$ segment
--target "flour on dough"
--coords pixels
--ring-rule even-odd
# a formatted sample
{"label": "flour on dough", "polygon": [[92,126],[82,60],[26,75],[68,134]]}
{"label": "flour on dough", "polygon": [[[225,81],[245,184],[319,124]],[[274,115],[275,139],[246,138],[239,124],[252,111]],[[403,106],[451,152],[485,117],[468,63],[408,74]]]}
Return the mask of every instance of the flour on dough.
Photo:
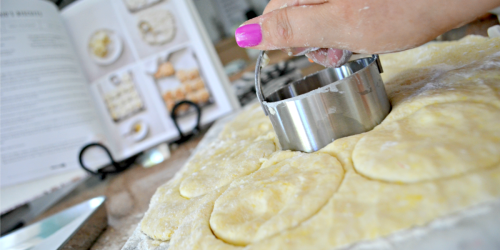
{"label": "flour on dough", "polygon": [[500,71],[500,38],[492,39],[476,36],[469,36],[459,41],[432,43],[413,49],[397,53],[381,55],[384,71],[382,75],[393,109],[383,122],[388,122],[406,117],[417,110],[427,105],[446,102],[465,101],[470,101],[488,103],[500,108]]}
{"label": "flour on dough", "polygon": [[286,229],[296,226],[316,213],[323,207],[338,187],[343,177],[343,169],[339,162],[332,156],[320,153],[307,154],[298,152],[284,151],[277,153],[263,164],[259,170],[246,177],[234,181],[221,197],[216,201],[210,220],[210,226],[217,237],[225,241],[237,245],[246,245],[273,236]]}
{"label": "flour on dough", "polygon": [[376,239],[408,228],[425,225],[435,219],[461,210],[472,205],[498,200],[500,196],[500,164],[465,175],[428,182],[409,184],[388,183],[368,179],[356,173],[349,156],[357,143],[363,135],[358,135],[337,140],[319,152],[338,156],[346,171],[342,184],[325,206],[315,215],[302,223],[297,227],[282,231],[279,235],[248,245],[246,249],[266,250],[271,249],[283,249],[292,250],[309,249],[328,250],[347,245],[363,240]]}
{"label": "flour on dough", "polygon": [[213,143],[206,149],[194,156],[192,160],[179,171],[173,179],[166,184],[158,188],[151,201],[149,209],[141,223],[141,230],[151,238],[159,240],[169,240],[174,232],[181,223],[184,217],[196,210],[200,203],[206,199],[205,194],[212,192],[217,189],[223,188],[232,181],[240,177],[248,174],[256,170],[260,167],[262,161],[272,154],[276,149],[274,142],[264,137],[253,140],[239,141],[218,141]]}
{"label": "flour on dough", "polygon": [[224,129],[219,136],[219,140],[243,140],[254,139],[260,136],[265,135],[269,133],[274,133],[271,122],[267,116],[263,112],[262,107],[259,102],[246,108],[246,110],[239,115],[232,121],[227,124]]}
{"label": "flour on dough", "polygon": [[180,188],[181,195],[188,198],[193,198],[204,194],[209,190],[221,187],[240,177],[250,174],[260,168],[261,164],[261,160],[266,158],[272,154],[276,149],[274,142],[265,138],[261,140],[249,141],[223,141],[215,146],[198,154],[202,159],[195,159],[189,163],[184,167],[191,173],[182,182]]}
{"label": "flour on dough", "polygon": [[500,163],[500,109],[488,104],[469,102],[452,102],[429,105],[402,119],[384,124],[364,136],[357,145],[353,153],[354,166],[359,173],[373,179],[378,180],[407,183],[439,179],[463,174],[469,171],[490,167]]}

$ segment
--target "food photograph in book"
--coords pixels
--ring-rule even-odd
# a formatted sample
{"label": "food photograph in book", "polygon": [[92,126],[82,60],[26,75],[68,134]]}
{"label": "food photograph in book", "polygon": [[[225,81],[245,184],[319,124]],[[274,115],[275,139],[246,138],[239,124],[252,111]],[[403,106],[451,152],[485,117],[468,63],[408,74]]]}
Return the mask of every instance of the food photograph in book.
{"label": "food photograph in book", "polygon": [[144,110],[144,103],[142,98],[137,89],[135,80],[132,71],[127,71],[120,74],[112,74],[107,81],[108,84],[102,84],[98,86],[99,91],[105,102],[109,114],[114,122],[118,122]]}
{"label": "food photograph in book", "polygon": [[[154,57],[145,65],[148,71],[149,77],[154,81],[160,95],[168,112],[171,113],[175,104],[185,100],[192,102],[202,108],[207,107],[214,104],[214,100],[206,81],[197,59],[191,47],[187,46],[170,52],[162,53]],[[193,107],[187,104],[179,106],[176,110],[177,117],[181,117],[196,111]]]}
{"label": "food photograph in book", "polygon": [[107,117],[106,121],[113,129],[114,136],[120,141],[122,146],[135,146],[159,135],[165,133],[165,128],[164,123],[157,114],[159,112],[156,108],[156,104],[149,96],[150,94],[147,86],[148,82],[141,73],[142,69],[132,66],[112,73],[100,79],[94,86],[94,91],[98,92],[99,103],[101,104],[101,111]]}
{"label": "food photograph in book", "polygon": [[103,29],[98,29],[90,35],[88,42],[88,53],[90,57],[94,63],[102,66],[109,65],[115,62],[121,55],[123,51],[123,43],[122,39],[118,33],[110,29],[102,28]]}
{"label": "food photograph in book", "polygon": [[76,8],[72,8],[63,15],[65,23],[72,36],[73,43],[86,74],[88,81],[92,82],[109,73],[119,69],[136,61],[135,53],[128,40],[128,35],[122,26],[114,4],[109,0],[105,1],[84,1]]}
{"label": "food photograph in book", "polygon": [[189,38],[175,5],[174,1],[168,0],[115,0],[116,9],[123,21],[124,26],[130,35],[130,39],[134,46],[139,58],[142,59],[171,48],[173,46],[183,43],[188,42]]}
{"label": "food photograph in book", "polygon": [[[117,150],[124,157],[140,151],[165,141],[172,140],[179,136],[175,121],[183,131],[191,129],[197,121],[196,107],[200,107],[202,111],[200,122],[202,126],[233,110],[225,88],[206,50],[205,42],[197,31],[197,26],[193,21],[191,12],[186,9],[182,1],[164,0],[87,0],[76,3],[66,9],[63,15],[86,73],[93,97],[97,100],[97,107],[107,130],[113,140],[121,149]],[[174,106],[182,101],[188,101],[196,105],[183,104],[175,109],[176,120],[170,119]]]}

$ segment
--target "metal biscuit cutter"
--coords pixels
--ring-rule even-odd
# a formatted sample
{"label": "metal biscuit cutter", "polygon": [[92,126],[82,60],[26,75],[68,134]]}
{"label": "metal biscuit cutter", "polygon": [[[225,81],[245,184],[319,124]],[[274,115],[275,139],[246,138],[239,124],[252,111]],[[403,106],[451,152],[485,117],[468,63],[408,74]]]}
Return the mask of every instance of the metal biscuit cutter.
{"label": "metal biscuit cutter", "polygon": [[380,75],[383,71],[378,55],[372,55],[362,58],[352,60],[338,68],[328,68],[307,76],[297,81],[292,82],[269,93],[264,93],[261,84],[261,65],[266,51],[262,51],[257,61],[255,73],[255,85],[258,99],[266,115],[270,117],[271,122],[278,138],[281,149],[308,152],[315,152],[332,142],[336,139],[369,131],[382,122],[389,112],[391,108],[382,79]]}

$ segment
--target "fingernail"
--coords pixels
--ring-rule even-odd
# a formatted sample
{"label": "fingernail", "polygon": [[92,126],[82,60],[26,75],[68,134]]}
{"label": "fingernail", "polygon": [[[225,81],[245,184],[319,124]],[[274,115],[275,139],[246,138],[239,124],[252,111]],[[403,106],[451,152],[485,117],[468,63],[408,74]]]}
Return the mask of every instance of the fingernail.
{"label": "fingernail", "polygon": [[240,27],[236,30],[235,35],[236,41],[238,45],[239,46],[244,48],[251,47],[258,45],[262,40],[262,35],[261,28],[259,24],[248,24],[250,25],[245,25]]}

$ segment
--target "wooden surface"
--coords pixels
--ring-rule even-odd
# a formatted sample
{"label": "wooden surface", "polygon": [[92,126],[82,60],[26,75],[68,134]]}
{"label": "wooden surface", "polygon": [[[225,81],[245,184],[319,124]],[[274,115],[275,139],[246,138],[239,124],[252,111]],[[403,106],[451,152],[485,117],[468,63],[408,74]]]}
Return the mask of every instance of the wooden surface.
{"label": "wooden surface", "polygon": [[226,66],[226,65],[232,61],[239,59],[245,60],[246,61],[250,61],[250,59],[245,49],[238,46],[234,37],[230,37],[232,38],[226,38],[215,44],[214,45],[214,46],[221,61],[222,65]]}

